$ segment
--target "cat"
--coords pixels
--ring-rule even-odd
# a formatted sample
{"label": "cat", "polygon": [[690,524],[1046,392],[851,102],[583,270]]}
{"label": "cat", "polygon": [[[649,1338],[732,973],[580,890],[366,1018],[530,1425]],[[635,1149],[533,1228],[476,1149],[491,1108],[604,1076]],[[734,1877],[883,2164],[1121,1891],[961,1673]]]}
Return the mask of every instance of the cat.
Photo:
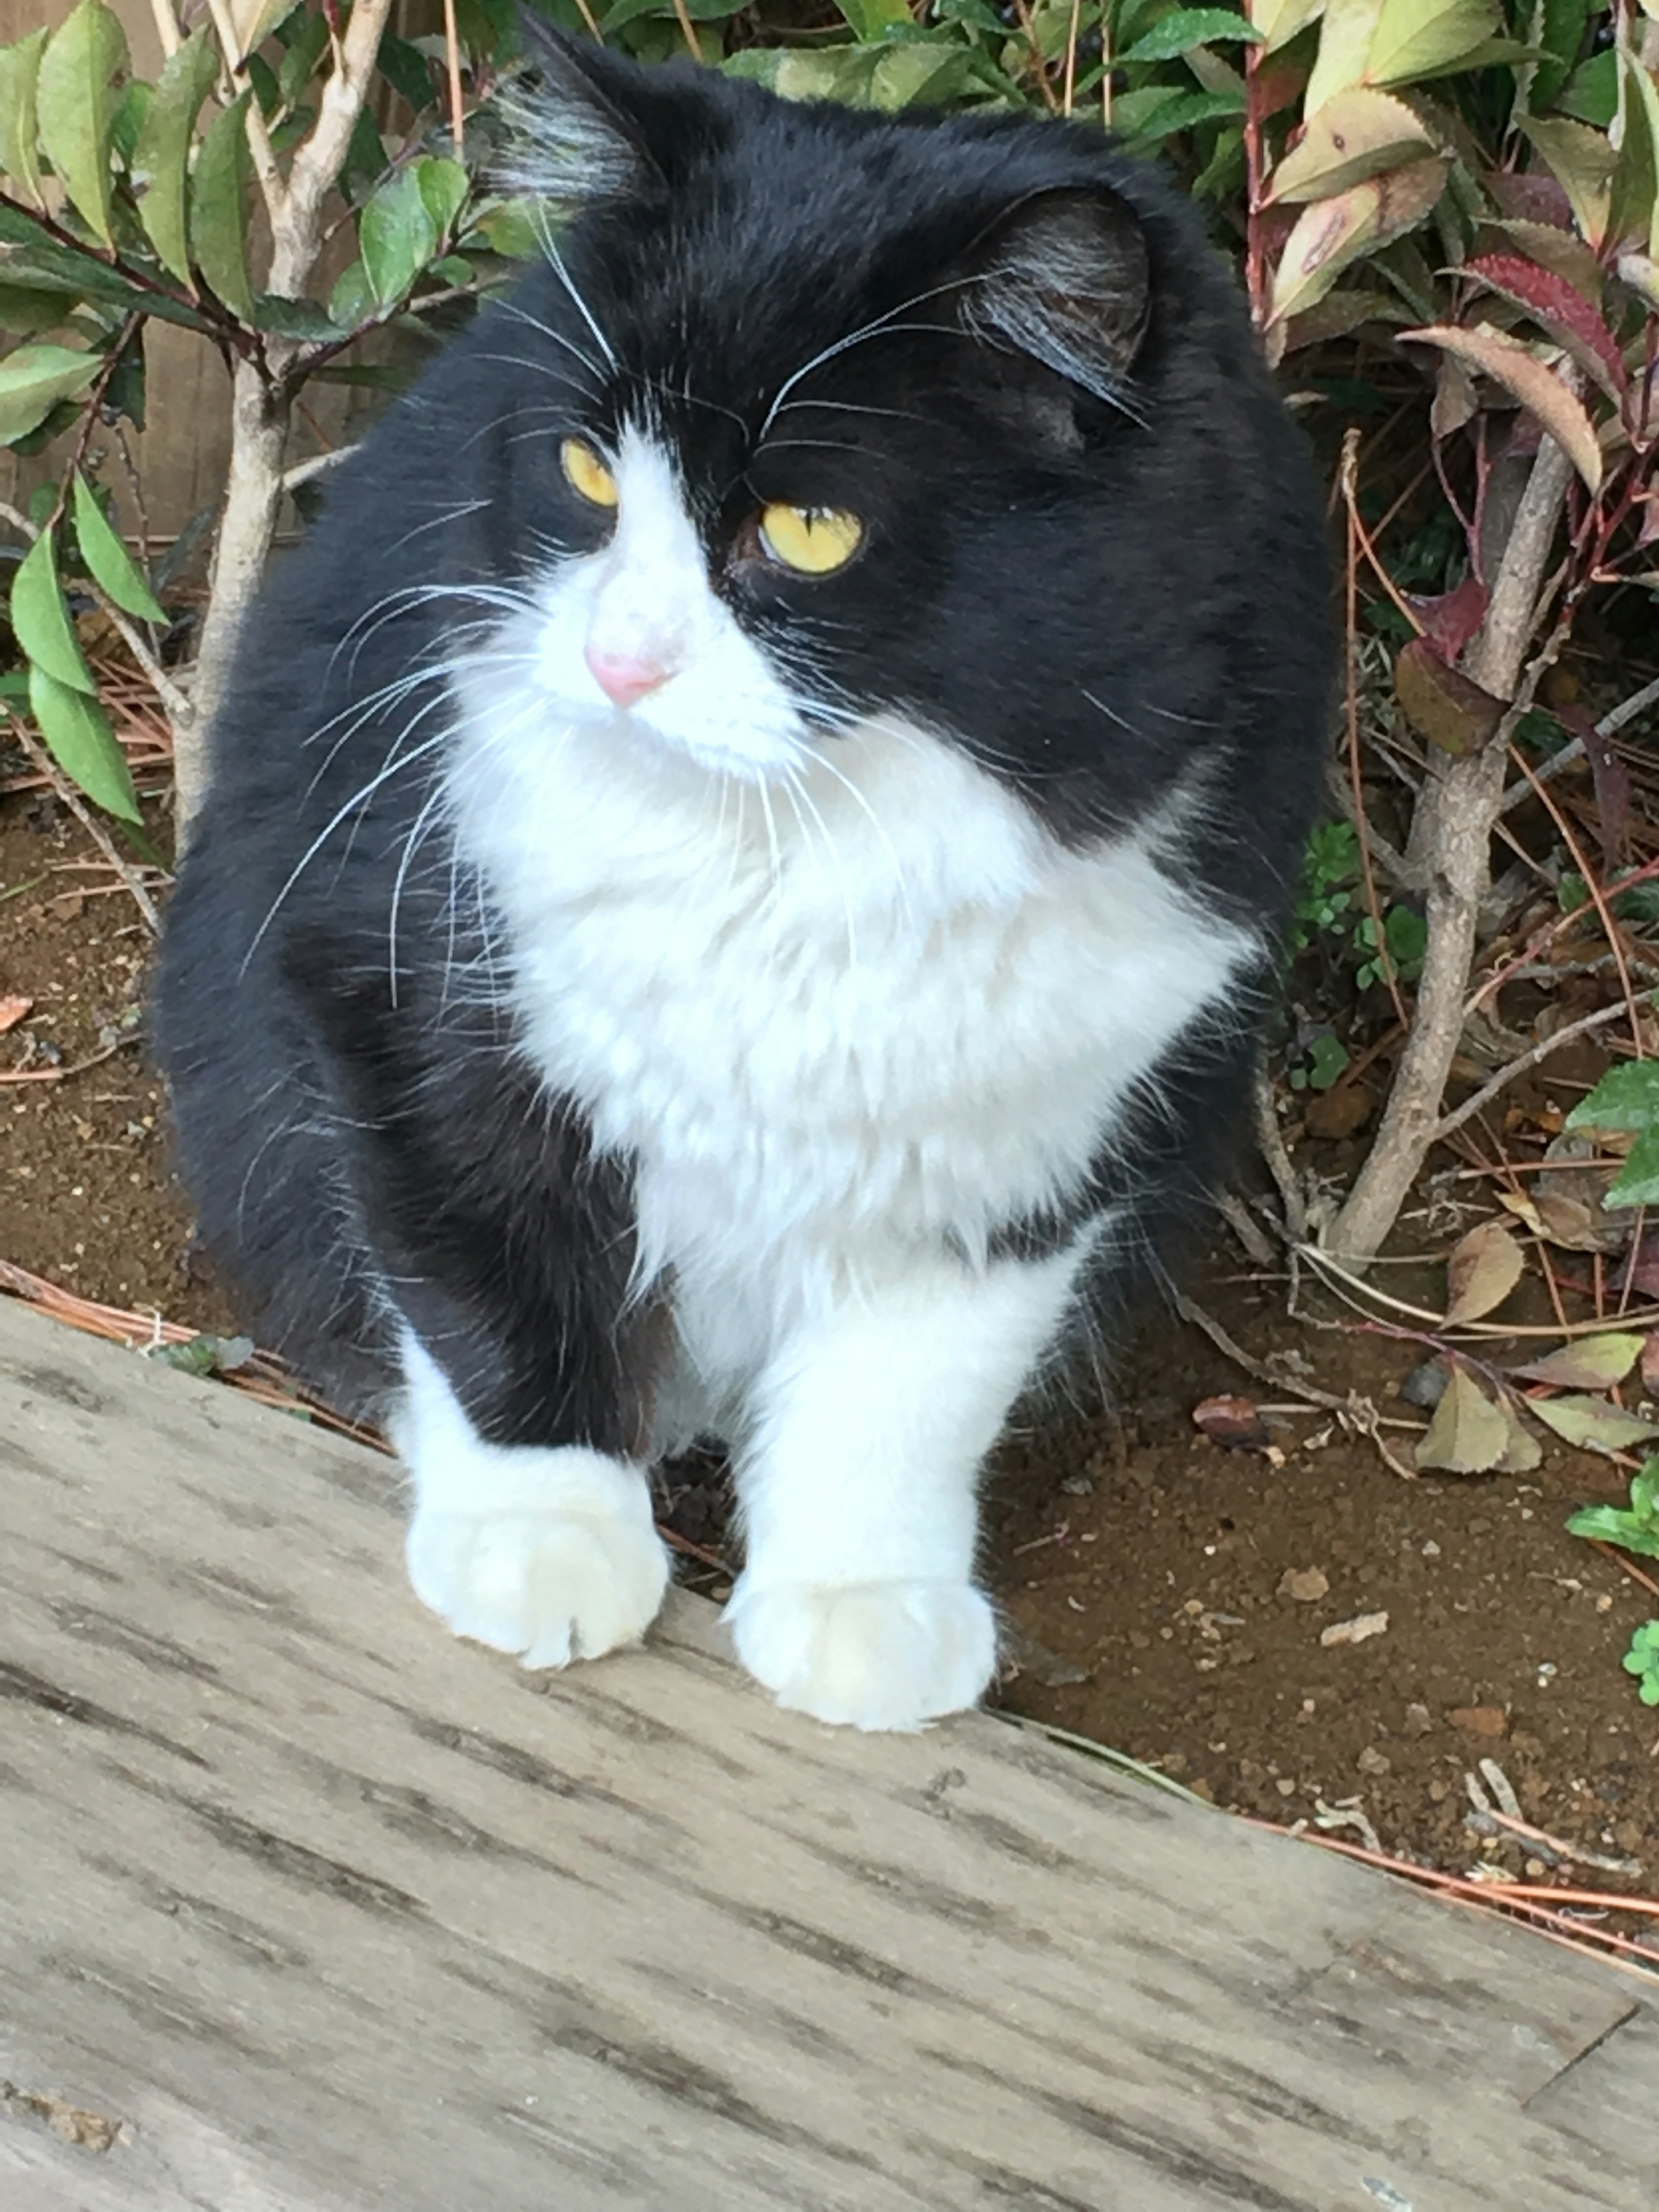
{"label": "cat", "polygon": [[977,1702],[994,1674],[997,1622],[975,1571],[979,1470],[1017,1401],[1082,1344],[1120,1334],[1232,1158],[1286,906],[1320,787],[1333,653],[1322,526],[1299,434],[1270,388],[1231,276],[1178,194],[1086,127],[994,113],[890,115],[784,100],[706,69],[647,68],[546,33],[526,110],[530,167],[550,215],[542,257],[442,352],[331,477],[325,515],[270,580],[241,642],[161,954],[155,1028],[202,1236],[246,1291],[258,1329],[341,1406],[383,1410],[413,1491],[406,1559],[416,1593],[457,1632],[549,1668],[639,1639],[670,1579],[652,1510],[652,1466],[695,1437],[729,1444],[746,1553],[726,1615],[742,1664],[785,1705],[859,1729],[909,1729]]}

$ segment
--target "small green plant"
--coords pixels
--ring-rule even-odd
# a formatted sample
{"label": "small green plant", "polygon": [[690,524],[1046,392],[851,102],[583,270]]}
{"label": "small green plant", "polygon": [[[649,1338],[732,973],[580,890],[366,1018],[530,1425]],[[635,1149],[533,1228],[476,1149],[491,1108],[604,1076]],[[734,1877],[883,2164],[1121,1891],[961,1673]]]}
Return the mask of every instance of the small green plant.
{"label": "small green plant", "polygon": [[1345,1045],[1328,1030],[1317,1033],[1308,1045],[1304,1064],[1292,1068],[1288,1077],[1292,1090],[1328,1091],[1346,1072],[1350,1064],[1350,1055]]}
{"label": "small green plant", "polygon": [[1659,1457],[1650,1458],[1631,1483],[1629,1510],[1605,1505],[1582,1509],[1571,1516],[1566,1524],[1569,1533],[1618,1546],[1632,1553],[1659,1559]]}
{"label": "small green plant", "polygon": [[1309,950],[1321,936],[1343,930],[1353,904],[1353,886],[1358,870],[1358,837],[1351,822],[1337,821],[1318,825],[1310,835],[1304,852],[1302,878],[1293,915],[1291,941],[1296,951]]}
{"label": "small green plant", "polygon": [[1427,932],[1425,919],[1408,907],[1395,904],[1387,908],[1382,916],[1382,938],[1387,957],[1386,963],[1378,951],[1376,927],[1369,915],[1360,918],[1352,933],[1355,948],[1365,956],[1356,971],[1355,982],[1360,990],[1388,980],[1388,969],[1391,968],[1396,982],[1413,983],[1420,976],[1426,945]]}
{"label": "small green plant", "polygon": [[1638,1678],[1638,1695],[1644,1705],[1659,1707],[1659,1619],[1650,1620],[1636,1629],[1622,1663],[1626,1671]]}
{"label": "small green plant", "polygon": [[1568,1131],[1597,1130],[1632,1135],[1634,1139],[1621,1171],[1606,1194],[1604,1205],[1615,1207],[1659,1204],[1659,1061],[1641,1059],[1613,1067],[1566,1119]]}

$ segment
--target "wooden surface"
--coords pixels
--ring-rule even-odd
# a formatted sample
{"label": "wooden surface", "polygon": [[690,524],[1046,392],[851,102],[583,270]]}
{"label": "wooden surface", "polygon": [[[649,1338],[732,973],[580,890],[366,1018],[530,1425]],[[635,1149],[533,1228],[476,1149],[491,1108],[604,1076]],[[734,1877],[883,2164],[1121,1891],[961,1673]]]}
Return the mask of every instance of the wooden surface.
{"label": "wooden surface", "polygon": [[541,1678],[445,1635],[404,1589],[391,1464],[292,1419],[0,1304],[0,2203],[9,2212],[307,2212],[380,2205],[406,2212],[1197,2212],[1237,2205],[1269,2212],[1638,2212],[1659,2204],[1659,2014],[1643,1981],[1145,1786],[994,1718],[976,1716],[912,1738],[853,1738],[777,1712],[726,1663],[708,1609],[681,1598],[647,1650]]}

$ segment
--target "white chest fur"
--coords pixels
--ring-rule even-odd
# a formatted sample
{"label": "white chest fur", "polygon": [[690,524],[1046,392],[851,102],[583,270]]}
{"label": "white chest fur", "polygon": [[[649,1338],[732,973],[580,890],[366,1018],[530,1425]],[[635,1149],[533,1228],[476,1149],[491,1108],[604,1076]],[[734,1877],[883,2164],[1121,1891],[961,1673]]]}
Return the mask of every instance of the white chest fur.
{"label": "white chest fur", "polygon": [[1128,1093],[1195,1012],[1226,990],[1249,939],[1193,912],[1134,839],[1083,855],[1060,851],[1008,793],[945,742],[902,725],[873,725],[836,738],[769,789],[675,756],[623,718],[558,727],[556,712],[481,676],[462,685],[465,735],[450,781],[454,830],[465,855],[480,866],[508,928],[513,988],[528,1046],[550,1085],[580,1102],[601,1147],[636,1158],[642,1267],[675,1269],[682,1309],[707,1291],[777,1322],[822,1287],[884,1274],[906,1255],[951,1237],[973,1253],[999,1224],[1075,1188]]}

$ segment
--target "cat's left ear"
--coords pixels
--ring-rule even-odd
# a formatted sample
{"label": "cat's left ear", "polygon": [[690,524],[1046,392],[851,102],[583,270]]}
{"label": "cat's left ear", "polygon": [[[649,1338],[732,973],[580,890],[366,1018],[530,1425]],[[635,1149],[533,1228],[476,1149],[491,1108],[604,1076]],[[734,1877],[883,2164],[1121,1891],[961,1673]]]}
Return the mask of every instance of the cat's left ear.
{"label": "cat's left ear", "polygon": [[1120,406],[1147,325],[1150,310],[1150,262],[1141,224],[1126,202],[1108,190],[1064,187],[1032,194],[1005,214],[978,240],[969,259],[974,271],[964,291],[962,313],[969,327],[994,342],[1012,347],[1100,399]]}
{"label": "cat's left ear", "polygon": [[659,186],[667,182],[660,142],[668,136],[677,106],[683,114],[689,97],[685,70],[670,70],[668,85],[624,57],[560,31],[526,8],[520,9],[520,22],[524,53],[532,72],[510,87],[500,103],[514,136],[496,173],[501,183],[568,208]]}

